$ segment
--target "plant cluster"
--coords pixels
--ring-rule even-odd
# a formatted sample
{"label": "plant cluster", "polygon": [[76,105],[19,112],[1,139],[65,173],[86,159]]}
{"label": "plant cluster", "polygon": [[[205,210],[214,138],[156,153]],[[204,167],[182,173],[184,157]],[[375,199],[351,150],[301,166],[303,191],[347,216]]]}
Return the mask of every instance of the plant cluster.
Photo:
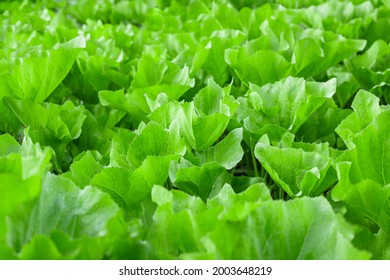
{"label": "plant cluster", "polygon": [[390,19],[390,0],[321,1],[313,0],[250,1],[246,0],[44,0],[28,1],[0,1],[0,259],[390,259]]}

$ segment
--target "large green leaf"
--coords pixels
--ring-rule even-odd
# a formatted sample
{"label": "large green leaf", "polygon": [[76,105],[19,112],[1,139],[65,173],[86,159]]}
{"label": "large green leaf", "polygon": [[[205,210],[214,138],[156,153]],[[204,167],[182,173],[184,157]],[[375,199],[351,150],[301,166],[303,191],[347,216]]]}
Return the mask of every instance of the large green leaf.
{"label": "large green leaf", "polygon": [[54,230],[61,230],[67,233],[72,237],[92,236],[102,236],[106,234],[106,223],[117,214],[118,208],[109,196],[94,188],[89,186],[81,190],[77,187],[70,180],[52,175],[46,175],[39,201],[34,209],[32,219],[31,230],[36,234],[47,234]]}
{"label": "large green leaf", "polygon": [[373,221],[381,227],[386,233],[390,232],[389,219],[389,187],[390,177],[389,166],[390,158],[389,154],[390,144],[390,134],[389,130],[390,116],[390,112],[387,107],[380,107],[378,98],[368,92],[360,91],[357,95],[353,103],[354,113],[349,116],[338,126],[337,131],[346,144],[349,149],[336,160],[340,163],[337,164],[339,182],[332,192],[333,197],[346,203],[348,207],[357,211]]}
{"label": "large green leaf", "polygon": [[143,128],[139,129],[138,134],[133,140],[129,146],[127,153],[127,160],[134,169],[139,167],[146,158],[148,156],[164,156],[175,155],[179,156],[184,155],[186,148],[184,145],[179,133],[179,126],[177,122],[172,123],[169,129],[165,130],[155,122],[150,122]]}
{"label": "large green leaf", "polygon": [[242,137],[242,128],[238,128],[230,132],[223,140],[219,142],[214,146],[206,150],[204,154],[205,160],[207,162],[216,162],[223,166],[227,169],[232,169],[242,159],[243,155],[243,150],[241,146]]}
{"label": "large green leaf", "polygon": [[238,77],[246,83],[252,83],[262,85],[269,83],[272,83],[287,77],[292,73],[292,65],[281,55],[270,50],[260,50],[249,56],[242,54],[235,50],[228,50],[225,55],[225,59],[235,70]]}
{"label": "large green leaf", "polygon": [[[314,199],[304,198],[288,202],[278,201],[267,201],[250,213],[244,221],[235,224],[225,223],[210,234],[210,239],[215,242],[217,258],[228,259],[356,259],[367,259],[370,254],[357,250],[351,243],[351,237],[353,233],[353,228],[335,214],[325,199],[319,197]],[[242,240],[247,240],[243,244]]]}
{"label": "large green leaf", "polygon": [[268,172],[273,180],[288,193],[289,197],[303,196],[301,195],[317,196],[331,187],[337,181],[336,173],[332,166],[332,156],[328,144],[316,144],[292,143],[290,147],[282,145],[279,147],[271,146],[267,134],[260,139],[255,148],[255,155],[262,165]]}
{"label": "large green leaf", "polygon": [[78,37],[62,47],[44,52],[43,52],[41,56],[23,58],[17,63],[13,65],[10,65],[12,70],[0,76],[0,89],[1,93],[0,97],[7,96],[18,97],[19,99],[40,102],[44,101],[62,81],[66,76],[70,70],[81,49],[85,46],[85,41],[83,37]]}
{"label": "large green leaf", "polygon": [[206,163],[201,166],[193,166],[188,162],[182,160],[180,163],[176,162],[172,162],[169,169],[170,180],[172,181],[173,185],[179,189],[184,191],[190,194],[198,196],[205,200],[208,198],[213,189],[215,183],[218,178],[225,170],[222,166],[215,162]]}
{"label": "large green leaf", "polygon": [[366,179],[356,183],[351,183],[350,177],[351,177],[350,171],[351,167],[351,162],[342,162],[337,165],[337,169],[340,181],[332,191],[332,197],[338,201],[342,201],[346,203],[349,208],[367,217],[381,227],[387,234],[390,233],[390,209],[389,205],[390,195],[390,185],[386,185],[384,186],[370,179]]}
{"label": "large green leaf", "polygon": [[2,193],[0,207],[0,219],[14,210],[22,203],[35,199],[39,194],[41,190],[42,178],[49,169],[50,165],[51,153],[49,149],[43,149],[38,145],[34,145],[26,133],[26,135],[21,146],[8,135],[4,135],[0,136],[0,145],[1,149],[0,160],[0,173],[1,181],[0,188]]}
{"label": "large green leaf", "polygon": [[158,205],[154,218],[153,228],[148,238],[156,248],[154,255],[163,258],[172,258],[179,254],[181,258],[237,259],[368,259],[369,253],[355,249],[351,242],[355,231],[353,227],[345,222],[341,216],[335,214],[327,201],[323,198],[302,198],[287,202],[283,201],[272,201],[266,194],[265,185],[256,184],[241,194],[234,194],[228,184],[223,188],[218,196],[204,204],[190,196],[185,196],[176,191],[168,191],[158,186],[153,187],[152,198]]}
{"label": "large green leaf", "polygon": [[99,173],[94,176],[90,183],[92,186],[96,187],[109,194],[116,203],[120,206],[126,209],[128,207],[140,202],[146,198],[150,192],[150,191],[144,177],[137,174],[121,168],[111,167],[113,168],[108,168]]}
{"label": "large green leaf", "polygon": [[65,142],[70,142],[71,140],[79,137],[81,133],[81,128],[85,119],[84,108],[80,106],[75,106],[70,100],[61,105],[50,103],[45,103],[41,104],[25,100],[20,100],[6,97],[5,101],[23,125],[32,129],[42,129],[46,130],[54,137]]}
{"label": "large green leaf", "polygon": [[[336,83],[335,79],[330,80],[326,83],[308,82],[301,78],[295,78],[289,77],[272,84],[268,84],[261,87],[251,84],[248,92],[245,97],[237,99],[242,103],[238,110],[239,119],[243,120],[244,124],[247,128],[252,127],[261,127],[268,124],[276,124],[295,133],[312,114],[322,105],[334,95],[336,88]],[[253,129],[248,130],[253,131]]]}
{"label": "large green leaf", "polygon": [[349,149],[340,157],[339,161],[349,161],[353,163],[351,167],[351,182],[356,183],[366,179],[374,180],[381,185],[387,185],[390,181],[390,172],[389,168],[390,156],[389,150],[390,144],[390,131],[388,125],[390,121],[390,112],[387,107],[380,108],[378,98],[368,92],[360,91],[357,95],[353,103],[354,113],[350,115],[337,127],[336,131],[346,144]]}
{"label": "large green leaf", "polygon": [[89,151],[88,152],[78,155],[78,159],[74,159],[69,171],[63,175],[63,176],[68,178],[72,180],[75,184],[81,188],[83,188],[88,185],[93,177],[103,169],[102,165],[97,161],[101,156],[97,153],[93,153]]}

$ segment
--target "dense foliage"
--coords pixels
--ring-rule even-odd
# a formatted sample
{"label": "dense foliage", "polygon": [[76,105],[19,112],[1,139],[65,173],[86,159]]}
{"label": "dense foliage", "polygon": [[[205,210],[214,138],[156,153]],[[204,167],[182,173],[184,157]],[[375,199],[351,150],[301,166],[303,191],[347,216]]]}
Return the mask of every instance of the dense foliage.
{"label": "dense foliage", "polygon": [[38,0],[36,1],[0,1],[0,259],[389,259],[390,253],[390,106],[390,2],[386,0],[323,1],[317,0],[247,1],[209,0]]}

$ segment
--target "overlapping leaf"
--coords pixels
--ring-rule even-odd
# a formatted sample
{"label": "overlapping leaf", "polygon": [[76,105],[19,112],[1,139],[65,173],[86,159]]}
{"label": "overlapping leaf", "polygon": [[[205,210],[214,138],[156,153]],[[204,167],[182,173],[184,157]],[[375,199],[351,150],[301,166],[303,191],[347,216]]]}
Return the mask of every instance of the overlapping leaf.
{"label": "overlapping leaf", "polygon": [[[154,187],[152,192],[153,200],[159,205],[154,216],[154,223],[150,238],[159,248],[156,252],[158,258],[172,258],[179,254],[183,258],[238,259],[323,259],[366,258],[370,256],[365,252],[358,251],[350,244],[354,229],[334,213],[325,198],[304,198],[288,202],[271,200],[263,185],[258,184],[251,187],[246,191],[238,195],[234,194],[229,186],[225,185],[218,196],[204,204],[200,201],[176,191],[170,192],[158,186]],[[335,242],[339,246],[332,246]]]}
{"label": "overlapping leaf", "polygon": [[379,225],[386,232],[390,232],[389,221],[389,207],[388,202],[390,198],[389,191],[389,182],[390,178],[389,159],[390,135],[389,130],[390,112],[387,107],[381,108],[377,97],[365,91],[360,91],[357,95],[354,101],[353,106],[355,112],[346,118],[339,126],[336,130],[342,138],[349,149],[336,160],[340,163],[337,164],[339,182],[332,193],[334,198],[343,201],[350,207],[356,210]]}

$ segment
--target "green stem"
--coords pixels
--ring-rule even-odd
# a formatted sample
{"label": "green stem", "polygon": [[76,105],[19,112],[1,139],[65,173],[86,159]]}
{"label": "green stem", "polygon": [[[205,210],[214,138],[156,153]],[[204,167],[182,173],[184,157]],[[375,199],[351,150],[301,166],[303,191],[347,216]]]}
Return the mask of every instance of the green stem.
{"label": "green stem", "polygon": [[254,153],[254,146],[252,140],[254,139],[250,138],[250,149],[251,153],[252,163],[254,169],[255,175],[256,177],[260,177],[259,174],[258,170],[257,165],[256,159]]}
{"label": "green stem", "polygon": [[167,179],[165,183],[165,185],[166,189],[170,190],[171,188],[169,181],[169,179]]}
{"label": "green stem", "polygon": [[259,177],[259,175],[257,165],[256,159],[254,154],[253,149],[251,149],[252,163],[254,168],[255,176],[258,177]]}

